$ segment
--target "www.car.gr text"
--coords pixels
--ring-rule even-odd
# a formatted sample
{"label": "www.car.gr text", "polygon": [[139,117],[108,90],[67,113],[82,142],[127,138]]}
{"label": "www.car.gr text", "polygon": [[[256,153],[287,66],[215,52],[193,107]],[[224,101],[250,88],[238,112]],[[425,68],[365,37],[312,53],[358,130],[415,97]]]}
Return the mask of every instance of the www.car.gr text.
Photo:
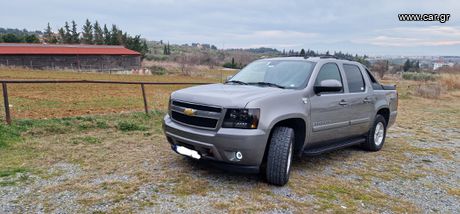
{"label": "www.car.gr text", "polygon": [[449,14],[398,14],[399,21],[439,21],[440,23],[444,23],[448,21],[451,15]]}

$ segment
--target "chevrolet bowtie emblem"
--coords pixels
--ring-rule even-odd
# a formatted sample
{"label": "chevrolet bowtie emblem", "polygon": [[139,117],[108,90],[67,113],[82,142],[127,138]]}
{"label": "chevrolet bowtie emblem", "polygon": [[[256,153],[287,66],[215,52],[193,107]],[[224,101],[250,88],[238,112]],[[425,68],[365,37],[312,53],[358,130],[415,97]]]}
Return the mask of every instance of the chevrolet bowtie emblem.
{"label": "chevrolet bowtie emblem", "polygon": [[195,109],[187,108],[185,109],[184,109],[183,113],[186,115],[190,116],[194,116],[196,112],[196,110]]}

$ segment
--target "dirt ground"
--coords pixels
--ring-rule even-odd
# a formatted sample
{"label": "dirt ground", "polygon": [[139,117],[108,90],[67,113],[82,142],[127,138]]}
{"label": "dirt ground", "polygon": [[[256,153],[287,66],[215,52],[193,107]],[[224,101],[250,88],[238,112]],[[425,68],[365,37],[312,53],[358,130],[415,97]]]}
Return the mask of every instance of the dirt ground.
{"label": "dirt ground", "polygon": [[39,120],[19,119],[12,127],[0,126],[3,142],[0,146],[0,213],[145,213],[174,212],[195,213],[202,212],[228,213],[256,212],[283,213],[347,213],[351,212],[374,213],[460,213],[460,205],[460,91],[452,91],[437,99],[428,99],[415,96],[409,91],[411,82],[399,82],[400,98],[397,123],[389,129],[386,142],[382,150],[378,152],[366,152],[357,147],[332,152],[316,157],[303,157],[294,162],[290,181],[285,187],[277,187],[266,184],[261,176],[229,173],[203,162],[191,161],[172,152],[161,131],[161,121],[164,111],[155,111],[148,117],[141,113],[132,113]]}

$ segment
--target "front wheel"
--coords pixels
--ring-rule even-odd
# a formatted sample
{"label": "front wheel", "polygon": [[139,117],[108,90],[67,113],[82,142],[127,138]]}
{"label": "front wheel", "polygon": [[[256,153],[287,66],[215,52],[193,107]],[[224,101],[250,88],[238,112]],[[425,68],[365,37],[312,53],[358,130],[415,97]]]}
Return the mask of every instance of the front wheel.
{"label": "front wheel", "polygon": [[266,178],[268,183],[281,186],[285,185],[288,182],[289,178],[292,159],[294,136],[294,129],[287,127],[276,127],[273,132],[272,136],[270,140],[270,144],[267,159]]}
{"label": "front wheel", "polygon": [[380,115],[376,115],[373,125],[369,131],[367,136],[366,141],[362,146],[365,150],[372,151],[378,151],[382,148],[385,141],[386,133],[386,128],[387,124],[385,119],[382,115],[378,114]]}

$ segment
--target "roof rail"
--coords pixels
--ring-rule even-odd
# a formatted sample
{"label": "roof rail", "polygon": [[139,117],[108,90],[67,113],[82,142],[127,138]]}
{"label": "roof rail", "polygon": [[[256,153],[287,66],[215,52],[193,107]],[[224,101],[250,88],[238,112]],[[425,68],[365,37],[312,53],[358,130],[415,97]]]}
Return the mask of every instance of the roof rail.
{"label": "roof rail", "polygon": [[339,57],[332,55],[318,55],[316,56],[305,56],[305,58],[316,57],[320,58],[321,59],[334,59],[343,60],[354,61],[346,58],[340,57]]}

